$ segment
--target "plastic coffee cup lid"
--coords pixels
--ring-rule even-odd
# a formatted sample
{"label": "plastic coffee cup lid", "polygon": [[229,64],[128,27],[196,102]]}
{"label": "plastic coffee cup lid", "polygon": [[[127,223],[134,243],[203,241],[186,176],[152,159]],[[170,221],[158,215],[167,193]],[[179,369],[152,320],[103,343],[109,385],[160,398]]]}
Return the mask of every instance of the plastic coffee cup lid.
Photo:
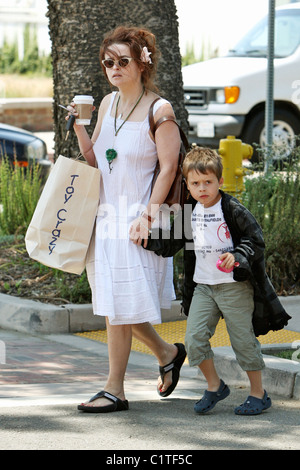
{"label": "plastic coffee cup lid", "polygon": [[76,95],[73,100],[73,101],[78,103],[79,102],[87,102],[91,103],[92,102],[93,104],[94,98],[92,96],[88,95]]}

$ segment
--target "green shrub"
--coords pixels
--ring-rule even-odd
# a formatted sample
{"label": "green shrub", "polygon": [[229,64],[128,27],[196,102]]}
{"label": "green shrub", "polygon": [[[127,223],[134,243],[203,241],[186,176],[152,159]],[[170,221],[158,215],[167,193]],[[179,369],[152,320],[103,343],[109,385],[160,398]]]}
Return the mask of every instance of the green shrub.
{"label": "green shrub", "polygon": [[7,158],[4,155],[0,163],[0,234],[5,235],[14,234],[17,232],[24,235],[31,219],[41,192],[42,182],[38,164],[26,169],[17,166],[13,167]]}
{"label": "green shrub", "polygon": [[246,189],[241,200],[244,204],[253,214],[261,225],[264,235],[266,248],[265,252],[266,268],[268,274],[277,292],[284,294],[291,294],[300,288],[300,176],[299,165],[297,161],[287,166],[284,171],[269,171],[267,174],[261,173],[254,177],[247,179],[245,183]]}
{"label": "green shrub", "polygon": [[[90,287],[87,276],[86,271],[83,272],[80,276],[74,275],[70,275],[61,271],[55,270],[55,275],[54,288],[56,291],[58,296],[67,300],[68,302],[81,304],[86,303],[91,303],[91,292]],[[66,282],[68,278],[73,280],[71,285],[67,282]]]}
{"label": "green shrub", "polygon": [[9,73],[32,74],[41,74],[51,76],[52,74],[52,61],[51,54],[40,53],[39,51],[36,26],[28,23],[25,27],[23,35],[24,37],[24,53],[23,58],[19,58],[19,53],[17,39],[13,42],[9,42],[5,37],[1,47],[0,48],[0,73],[3,74]]}

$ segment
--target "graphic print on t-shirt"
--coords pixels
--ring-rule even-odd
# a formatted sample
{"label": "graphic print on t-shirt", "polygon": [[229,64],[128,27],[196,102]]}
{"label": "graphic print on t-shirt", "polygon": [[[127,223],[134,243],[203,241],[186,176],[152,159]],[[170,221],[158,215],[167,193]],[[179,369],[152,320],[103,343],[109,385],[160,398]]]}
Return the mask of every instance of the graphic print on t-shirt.
{"label": "graphic print on t-shirt", "polygon": [[227,225],[224,221],[218,228],[217,231],[217,235],[220,241],[224,243],[231,239],[231,236]]}

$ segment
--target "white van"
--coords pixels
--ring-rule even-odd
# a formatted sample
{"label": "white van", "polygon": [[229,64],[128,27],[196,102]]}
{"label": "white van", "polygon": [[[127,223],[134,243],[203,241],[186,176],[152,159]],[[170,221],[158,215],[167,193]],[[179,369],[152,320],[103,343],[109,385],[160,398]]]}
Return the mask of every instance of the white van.
{"label": "white van", "polygon": [[[267,93],[267,61],[268,15],[252,28],[225,57],[213,59],[187,66],[182,68],[185,100],[185,105],[189,114],[189,140],[200,144],[218,148],[220,139],[230,135],[240,138],[244,142],[252,145],[256,143],[263,148],[266,140],[265,133],[265,104]],[[293,144],[295,136],[300,134],[300,2],[286,5],[277,8],[275,14],[274,69],[274,117],[273,140],[274,144]]]}

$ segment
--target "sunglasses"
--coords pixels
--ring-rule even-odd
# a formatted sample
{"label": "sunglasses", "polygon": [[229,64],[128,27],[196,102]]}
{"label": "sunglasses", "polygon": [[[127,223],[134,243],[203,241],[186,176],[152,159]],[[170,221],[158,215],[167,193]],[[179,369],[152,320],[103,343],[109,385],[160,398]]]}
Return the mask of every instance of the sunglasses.
{"label": "sunglasses", "polygon": [[122,57],[117,60],[110,59],[112,58],[102,60],[102,64],[103,64],[105,68],[111,68],[115,65],[116,65],[122,68],[127,67],[133,58],[131,57]]}

